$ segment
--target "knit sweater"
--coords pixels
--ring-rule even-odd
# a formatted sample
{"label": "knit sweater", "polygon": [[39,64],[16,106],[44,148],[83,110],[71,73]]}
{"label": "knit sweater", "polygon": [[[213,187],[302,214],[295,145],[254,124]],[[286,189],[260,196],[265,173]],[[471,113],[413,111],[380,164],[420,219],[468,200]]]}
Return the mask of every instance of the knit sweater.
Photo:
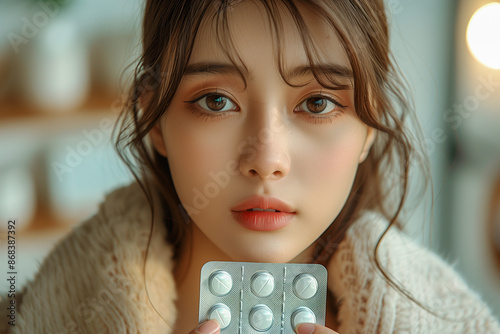
{"label": "knit sweater", "polygon": [[[151,222],[149,206],[139,187],[133,184],[116,190],[107,196],[96,214],[78,227],[55,247],[46,259],[34,279],[24,287],[17,311],[15,327],[8,325],[5,319],[0,322],[0,332],[32,334],[97,333],[170,334],[177,317],[175,306],[176,295],[171,247],[165,240],[166,231],[163,224],[156,224],[147,258],[146,274],[143,273],[143,263]],[[438,315],[434,315],[408,299],[383,278],[373,261],[374,247],[388,223],[376,213],[366,213],[350,227],[334,254],[329,266],[328,288],[340,303],[338,317],[340,334],[401,333],[443,334],[472,333],[500,333],[500,326],[487,307],[474,292],[470,290],[456,272],[438,257],[407,238],[398,230],[391,228],[383,239],[378,251],[380,263],[397,283],[421,303]],[[6,306],[3,300],[2,310]]]}

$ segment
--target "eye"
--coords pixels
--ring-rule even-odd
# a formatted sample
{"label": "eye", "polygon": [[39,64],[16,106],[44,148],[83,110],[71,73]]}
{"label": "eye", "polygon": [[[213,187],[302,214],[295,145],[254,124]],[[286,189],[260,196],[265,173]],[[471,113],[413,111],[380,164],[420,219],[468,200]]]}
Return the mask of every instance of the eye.
{"label": "eye", "polygon": [[323,96],[313,96],[306,99],[302,102],[293,111],[303,111],[314,114],[327,114],[337,109],[342,108],[346,108],[332,98]]}
{"label": "eye", "polygon": [[222,94],[214,93],[208,93],[190,102],[198,104],[201,108],[210,111],[220,112],[227,111],[231,111],[238,110],[238,106],[230,99]]}

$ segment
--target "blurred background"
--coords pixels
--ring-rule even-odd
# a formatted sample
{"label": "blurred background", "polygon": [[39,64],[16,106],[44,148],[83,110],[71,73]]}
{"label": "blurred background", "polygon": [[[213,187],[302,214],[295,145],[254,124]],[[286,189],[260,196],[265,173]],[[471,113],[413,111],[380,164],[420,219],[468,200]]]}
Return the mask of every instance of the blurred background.
{"label": "blurred background", "polygon": [[[1,242],[0,273],[7,273],[6,242],[7,220],[16,219],[18,289],[32,277],[53,245],[94,212],[106,193],[117,186],[131,182],[132,178],[115,154],[110,137],[113,124],[124,102],[136,58],[140,55],[140,30],[143,0],[0,0],[0,223]],[[413,92],[418,116],[424,130],[425,144],[432,163],[434,206],[429,195],[418,208],[410,203],[408,207],[408,232],[454,265],[500,317],[500,2],[484,0],[386,0],[390,17],[393,52]],[[6,280],[0,278],[0,292],[8,289]],[[412,181],[417,185],[420,181],[417,175]]]}

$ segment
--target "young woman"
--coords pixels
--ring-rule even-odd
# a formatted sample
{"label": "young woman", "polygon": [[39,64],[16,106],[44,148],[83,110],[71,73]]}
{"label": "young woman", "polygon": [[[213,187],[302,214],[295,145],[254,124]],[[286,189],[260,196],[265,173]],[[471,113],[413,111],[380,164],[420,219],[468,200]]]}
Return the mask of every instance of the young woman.
{"label": "young woman", "polygon": [[138,182],[109,194],[97,214],[64,240],[48,257],[35,280],[26,287],[18,313],[17,326],[9,329],[14,333],[220,333],[216,320],[198,324],[199,277],[202,264],[215,260],[263,262],[316,262],[325,265],[329,273],[326,326],[302,324],[295,329],[299,333],[500,333],[500,328],[489,310],[450,267],[434,255],[404,237],[398,226],[403,223],[400,213],[407,196],[410,169],[422,166],[405,121],[413,118],[390,56],[387,21],[382,0],[249,1],[170,1],[148,0],[145,7],[142,56],[128,107],[123,110],[116,147],[136,177]]}

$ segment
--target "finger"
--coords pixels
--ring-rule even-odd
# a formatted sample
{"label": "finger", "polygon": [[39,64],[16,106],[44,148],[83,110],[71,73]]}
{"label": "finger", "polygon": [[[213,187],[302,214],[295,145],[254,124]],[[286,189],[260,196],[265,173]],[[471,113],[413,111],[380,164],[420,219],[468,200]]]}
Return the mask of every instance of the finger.
{"label": "finger", "polygon": [[219,334],[220,332],[220,326],[216,320],[209,320],[207,321],[202,323],[196,328],[192,330],[189,334]]}
{"label": "finger", "polygon": [[326,327],[320,325],[309,323],[302,323],[298,325],[297,324],[296,330],[295,330],[297,334],[338,334],[338,333]]}

